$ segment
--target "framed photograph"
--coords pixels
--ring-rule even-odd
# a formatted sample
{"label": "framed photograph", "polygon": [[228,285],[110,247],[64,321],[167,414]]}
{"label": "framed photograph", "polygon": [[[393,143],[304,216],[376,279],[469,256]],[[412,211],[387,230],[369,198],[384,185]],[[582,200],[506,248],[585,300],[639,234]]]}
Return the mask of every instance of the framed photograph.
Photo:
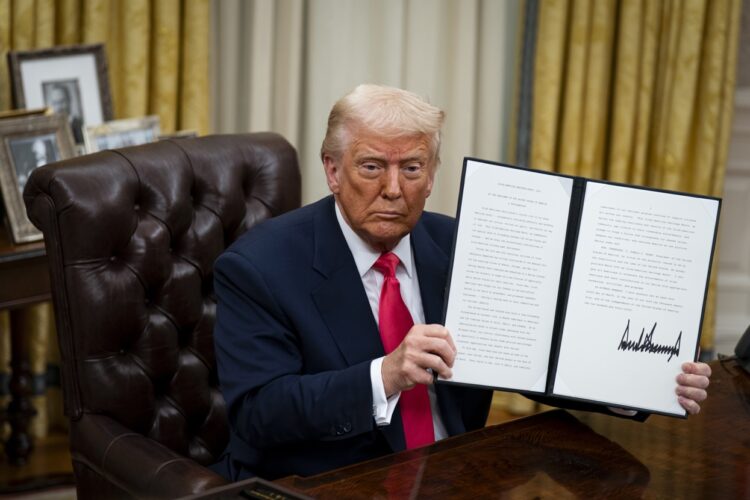
{"label": "framed photograph", "polygon": [[158,137],[158,140],[179,139],[190,138],[194,138],[198,137],[198,132],[195,130],[180,130],[172,133],[167,134],[163,134]]}
{"label": "framed photograph", "polygon": [[42,235],[27,218],[22,196],[26,184],[33,170],[48,163],[73,157],[73,139],[66,117],[59,115],[33,115],[25,117],[0,120],[0,184],[7,225],[14,243],[18,244],[42,239]]}
{"label": "framed photograph", "polygon": [[97,125],[113,119],[112,105],[105,51],[102,44],[65,46],[29,51],[10,51],[8,57],[13,101],[15,108],[27,108],[50,107],[56,114],[64,114],[67,118],[76,144],[83,145],[83,126],[88,125]]}
{"label": "framed photograph", "polygon": [[160,124],[159,117],[155,115],[145,117],[110,121],[97,126],[85,126],[85,140],[86,150],[90,153],[105,150],[137,145],[156,141],[160,134]]}

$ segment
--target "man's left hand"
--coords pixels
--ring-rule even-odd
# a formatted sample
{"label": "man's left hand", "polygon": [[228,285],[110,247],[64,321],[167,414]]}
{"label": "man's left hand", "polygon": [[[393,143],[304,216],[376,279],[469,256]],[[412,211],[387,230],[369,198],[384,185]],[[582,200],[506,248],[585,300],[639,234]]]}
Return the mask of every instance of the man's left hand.
{"label": "man's left hand", "polygon": [[700,402],[704,401],[707,397],[707,388],[709,385],[709,379],[711,375],[711,369],[709,365],[701,362],[686,362],[682,364],[682,373],[677,376],[676,380],[678,384],[676,391],[680,405],[691,415],[698,414],[700,410]]}

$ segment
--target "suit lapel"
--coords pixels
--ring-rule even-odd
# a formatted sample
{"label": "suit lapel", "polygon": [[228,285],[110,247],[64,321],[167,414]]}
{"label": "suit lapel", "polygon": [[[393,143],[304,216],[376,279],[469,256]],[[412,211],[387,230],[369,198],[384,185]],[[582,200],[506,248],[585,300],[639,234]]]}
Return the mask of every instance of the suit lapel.
{"label": "suit lapel", "polygon": [[[312,298],[347,364],[353,365],[384,356],[384,352],[377,327],[357,269],[335,216],[333,196],[323,201],[315,217],[315,252],[312,265],[325,279],[321,285],[312,292]],[[434,241],[420,221],[412,232],[412,243],[426,323],[443,323],[443,303],[449,257]],[[465,431],[460,414],[460,402],[450,387],[439,384],[435,388],[443,422],[451,436]],[[399,408],[397,406],[390,425],[378,428],[394,451],[406,449]]]}
{"label": "suit lapel", "polygon": [[[325,279],[321,285],[312,292],[312,298],[347,364],[352,365],[372,360],[385,355],[376,322],[374,318],[356,265],[336,219],[333,196],[321,202],[321,208],[315,216],[315,252],[312,265]],[[396,451],[405,449],[405,440],[398,407],[392,418],[390,425],[379,428],[392,449]]]}
{"label": "suit lapel", "polygon": [[325,279],[319,287],[312,291],[312,297],[324,321],[347,363],[353,365],[382,356],[384,353],[375,321],[353,258],[336,219],[333,196],[323,201],[315,217],[315,252],[312,265]]}

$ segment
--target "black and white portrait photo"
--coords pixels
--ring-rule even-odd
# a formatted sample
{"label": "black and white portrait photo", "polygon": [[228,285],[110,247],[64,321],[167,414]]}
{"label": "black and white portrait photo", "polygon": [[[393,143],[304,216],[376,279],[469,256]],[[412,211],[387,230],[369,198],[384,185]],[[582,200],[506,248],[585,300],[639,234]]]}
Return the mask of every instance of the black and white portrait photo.
{"label": "black and white portrait photo", "polygon": [[74,137],[76,143],[80,145],[83,141],[83,109],[78,79],[74,78],[73,79],[46,81],[42,82],[42,89],[45,105],[53,109],[54,113],[67,115]]}
{"label": "black and white portrait photo", "polygon": [[54,133],[49,134],[11,139],[9,143],[14,167],[18,181],[19,192],[22,192],[31,173],[34,169],[43,165],[59,160],[60,156],[56,143],[56,137]]}

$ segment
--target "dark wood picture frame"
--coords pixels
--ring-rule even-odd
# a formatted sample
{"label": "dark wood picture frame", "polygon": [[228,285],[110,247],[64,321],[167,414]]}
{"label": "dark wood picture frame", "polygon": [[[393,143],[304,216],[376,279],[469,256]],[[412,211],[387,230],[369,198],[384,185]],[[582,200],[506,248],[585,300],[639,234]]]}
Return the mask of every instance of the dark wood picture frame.
{"label": "dark wood picture frame", "polygon": [[0,190],[5,211],[6,225],[14,243],[18,244],[41,240],[43,235],[28,219],[23,201],[22,191],[31,172],[41,165],[69,158],[74,156],[73,138],[66,118],[62,115],[38,115],[0,120]]}
{"label": "dark wood picture frame", "polygon": [[[63,109],[49,102],[54,92],[59,96],[64,97],[60,102],[65,102],[76,144],[83,145],[83,126],[88,125],[97,125],[113,119],[113,110],[105,49],[103,44],[64,46],[28,51],[12,51],[7,54],[11,84],[11,91],[14,107],[23,108],[51,106],[56,113]],[[91,98],[94,92],[99,95]]]}

